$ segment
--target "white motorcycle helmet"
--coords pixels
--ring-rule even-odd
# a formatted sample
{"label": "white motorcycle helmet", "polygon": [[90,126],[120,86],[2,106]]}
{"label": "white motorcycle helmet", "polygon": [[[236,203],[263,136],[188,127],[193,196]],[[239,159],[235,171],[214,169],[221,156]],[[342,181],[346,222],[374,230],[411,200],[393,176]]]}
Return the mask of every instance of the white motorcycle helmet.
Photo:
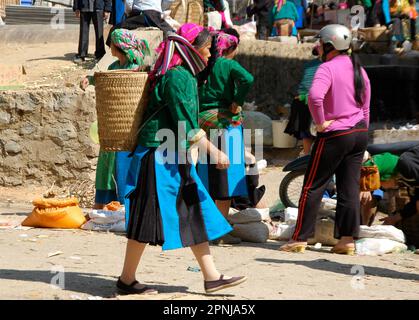
{"label": "white motorcycle helmet", "polygon": [[317,37],[321,39],[324,44],[329,43],[338,51],[348,50],[350,47],[352,39],[352,35],[350,30],[346,27],[342,25],[336,24],[332,24],[326,26],[321,29]]}

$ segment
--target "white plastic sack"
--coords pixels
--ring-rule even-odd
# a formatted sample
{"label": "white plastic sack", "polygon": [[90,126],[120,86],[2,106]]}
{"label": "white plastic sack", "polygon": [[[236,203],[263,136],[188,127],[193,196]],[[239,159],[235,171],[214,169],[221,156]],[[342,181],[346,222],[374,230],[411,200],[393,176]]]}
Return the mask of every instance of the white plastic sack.
{"label": "white plastic sack", "polygon": [[228,219],[230,223],[235,224],[251,223],[252,222],[270,221],[269,208],[265,208],[261,209],[257,208],[250,208],[231,214],[229,214]]}
{"label": "white plastic sack", "polygon": [[113,223],[107,223],[105,224],[101,223],[97,223],[92,220],[90,220],[80,227],[82,228],[81,229],[87,230],[98,231],[102,231],[121,232],[125,232],[125,220],[121,220]]}
{"label": "white plastic sack", "polygon": [[288,241],[292,236],[295,230],[295,224],[282,223],[280,224],[275,224],[270,232],[269,237],[269,239],[273,240],[277,240]]}
{"label": "white plastic sack", "polygon": [[267,241],[269,237],[269,228],[265,223],[261,222],[251,222],[253,223],[237,224],[233,226],[234,230],[231,233],[232,236],[240,238],[243,241],[258,243],[263,243]]}
{"label": "white plastic sack", "polygon": [[289,207],[285,209],[284,214],[284,221],[287,223],[292,223],[297,221],[298,215],[298,208]]}
{"label": "white plastic sack", "polygon": [[370,227],[362,225],[360,228],[359,238],[372,238],[387,239],[396,241],[401,243],[405,243],[405,236],[402,230],[390,225],[375,225]]}
{"label": "white plastic sack", "polygon": [[217,30],[220,30],[222,26],[222,18],[220,13],[216,11],[211,11],[213,12],[208,12],[204,14],[207,16],[207,22],[208,20],[207,27],[212,27]]}
{"label": "white plastic sack", "polygon": [[90,219],[92,220],[97,224],[104,224],[115,223],[122,220],[125,220],[125,211],[119,211],[99,210],[92,210],[89,214]]}
{"label": "white plastic sack", "polygon": [[[263,145],[267,145],[271,146],[273,143],[272,119],[268,116],[263,113],[254,111],[243,111],[244,119],[243,125],[245,129],[251,129],[251,140],[253,145],[256,137],[258,142],[263,139]],[[262,130],[254,131],[257,129],[261,129]]]}
{"label": "white plastic sack", "polygon": [[240,26],[239,28],[239,32],[240,34],[244,34],[249,33],[254,35],[252,36],[255,36],[257,32],[256,22],[254,21],[250,21],[252,22],[249,22]]}
{"label": "white plastic sack", "polygon": [[355,242],[356,247],[356,251],[358,255],[366,255],[371,256],[382,255],[387,253],[391,253],[402,252],[407,250],[407,246],[405,244],[395,241],[387,239],[369,238],[363,238]]}

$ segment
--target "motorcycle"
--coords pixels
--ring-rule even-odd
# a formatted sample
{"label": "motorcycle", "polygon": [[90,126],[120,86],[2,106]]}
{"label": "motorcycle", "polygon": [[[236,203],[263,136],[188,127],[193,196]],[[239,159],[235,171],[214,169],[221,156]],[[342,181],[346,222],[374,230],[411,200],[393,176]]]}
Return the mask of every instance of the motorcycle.
{"label": "motorcycle", "polygon": [[[304,175],[310,159],[310,154],[296,159],[287,164],[283,169],[283,172],[288,172],[280,183],[279,192],[280,199],[285,207],[298,207],[298,204],[304,180]],[[367,151],[372,155],[388,152],[396,155],[400,155],[404,152],[418,145],[419,145],[419,141],[406,141],[402,142],[385,144],[372,144],[367,147]],[[411,182],[405,181],[400,178],[398,180],[399,184],[410,187],[413,187]],[[330,182],[328,189],[329,188],[333,189],[333,182]]]}

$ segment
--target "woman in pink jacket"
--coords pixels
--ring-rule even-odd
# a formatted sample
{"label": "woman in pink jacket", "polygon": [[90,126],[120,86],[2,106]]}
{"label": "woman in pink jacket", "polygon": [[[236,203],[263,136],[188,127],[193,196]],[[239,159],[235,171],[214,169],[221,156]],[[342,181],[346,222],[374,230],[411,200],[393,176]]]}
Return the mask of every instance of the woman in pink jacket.
{"label": "woman in pink jacket", "polygon": [[316,124],[318,133],[312,152],[308,168],[305,175],[303,187],[299,202],[299,211],[295,231],[291,240],[279,249],[284,251],[303,252],[307,244],[307,239],[313,237],[317,214],[325,188],[332,176],[336,175],[337,201],[334,237],[340,240],[332,250],[333,253],[351,254],[355,252],[354,240],[358,237],[360,222],[360,202],[359,198],[360,190],[359,183],[362,158],[367,146],[368,136],[370,92],[370,83],[365,70],[361,68],[357,56],[349,53],[352,37],[349,29],[341,25],[329,25],[320,30],[320,47],[323,63],[316,72],[309,94],[308,102],[311,115]]}

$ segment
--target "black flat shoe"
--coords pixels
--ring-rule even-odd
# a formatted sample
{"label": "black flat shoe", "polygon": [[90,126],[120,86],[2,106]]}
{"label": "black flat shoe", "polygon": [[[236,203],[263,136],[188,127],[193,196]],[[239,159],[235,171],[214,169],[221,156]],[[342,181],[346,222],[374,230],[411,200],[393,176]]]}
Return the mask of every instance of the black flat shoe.
{"label": "black flat shoe", "polygon": [[117,287],[119,292],[123,294],[157,294],[158,292],[156,289],[145,286],[144,287],[140,289],[134,287],[140,282],[136,280],[129,285],[126,284],[122,282],[120,278],[118,278],[118,280],[116,284]]}
{"label": "black flat shoe", "polygon": [[238,285],[246,281],[248,279],[245,276],[233,277],[229,279],[224,279],[224,275],[221,275],[219,280],[209,281],[204,281],[204,285],[205,291],[206,293],[210,293],[214,292],[231,287]]}

